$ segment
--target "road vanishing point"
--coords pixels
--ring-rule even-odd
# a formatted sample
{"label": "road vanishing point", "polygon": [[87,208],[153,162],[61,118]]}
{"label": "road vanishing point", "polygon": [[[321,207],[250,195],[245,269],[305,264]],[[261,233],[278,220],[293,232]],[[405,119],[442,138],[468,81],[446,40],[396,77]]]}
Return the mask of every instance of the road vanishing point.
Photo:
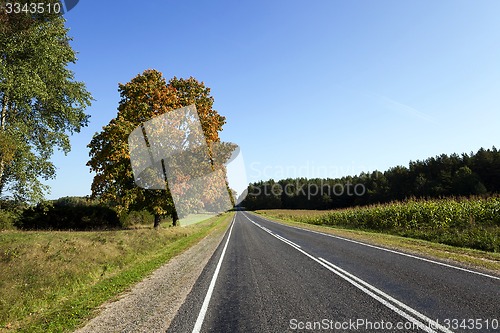
{"label": "road vanishing point", "polygon": [[238,211],[219,246],[211,258],[169,327],[168,332],[500,332],[500,278],[492,275],[331,235],[276,223],[254,214]]}

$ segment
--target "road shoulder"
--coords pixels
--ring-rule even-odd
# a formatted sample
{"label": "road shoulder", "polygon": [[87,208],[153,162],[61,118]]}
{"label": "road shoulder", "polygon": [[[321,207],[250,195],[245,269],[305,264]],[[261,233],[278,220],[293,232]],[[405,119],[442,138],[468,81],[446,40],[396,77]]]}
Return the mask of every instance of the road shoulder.
{"label": "road shoulder", "polygon": [[195,245],[173,259],[154,272],[150,276],[134,286],[131,291],[124,294],[116,301],[104,304],[100,313],[76,333],[104,332],[149,332],[166,331],[175,315],[194,285],[208,261],[221,242],[229,224],[226,220],[222,227],[216,229]]}

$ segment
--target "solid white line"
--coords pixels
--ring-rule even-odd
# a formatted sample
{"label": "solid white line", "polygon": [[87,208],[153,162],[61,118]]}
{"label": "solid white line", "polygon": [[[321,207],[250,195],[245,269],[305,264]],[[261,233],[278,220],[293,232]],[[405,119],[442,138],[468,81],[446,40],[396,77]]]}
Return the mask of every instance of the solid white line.
{"label": "solid white line", "polygon": [[[322,265],[324,267],[356,287],[382,304],[395,312],[399,315],[405,318],[414,324],[419,328],[429,333],[433,333],[437,332],[409,314],[403,311],[371,291],[337,271],[331,267],[327,265],[320,262]],[[412,313],[417,311],[412,309]]]}
{"label": "solid white line", "polygon": [[230,238],[231,234],[235,221],[237,212],[233,218],[233,219],[225,245],[222,252],[218,263],[211,281],[208,290],[196,321],[192,333],[199,333],[201,329],[208,307],[215,285],[221,266],[224,257]]}
{"label": "solid white line", "polygon": [[338,239],[357,244],[388,252],[427,262],[462,271],[498,280],[500,280],[500,277],[495,276],[480,272],[456,266],[433,260],[421,257],[414,255],[401,252],[394,250],[381,247],[342,237],[330,234],[307,229],[288,225],[273,221],[267,219],[259,216],[261,218],[271,223],[274,223],[291,228],[310,232]]}
{"label": "solid white line", "polygon": [[[382,304],[408,320],[414,324],[419,328],[429,333],[435,333],[437,332],[430,327],[438,328],[447,333],[453,333],[453,332],[440,325],[436,322],[410,307],[403,303],[393,298],[389,295],[381,291],[375,287],[347,272],[339,268],[336,271],[337,266],[336,266],[321,258],[317,258],[308,253],[300,248],[294,243],[281,236],[268,232],[272,236],[289,245],[322,266],[340,277],[356,287]],[[433,326],[427,325],[389,302],[388,299],[415,315],[423,319]],[[375,291],[373,292],[364,287],[366,286]],[[257,225],[258,224],[247,217],[251,222]],[[382,298],[378,295],[385,296],[388,300]],[[379,295],[373,293],[378,291]]]}
{"label": "solid white line", "polygon": [[387,294],[374,286],[359,278],[346,271],[330,262],[320,257],[318,257],[319,260],[325,263],[335,270],[340,273],[338,275],[344,274],[347,277],[343,277],[346,279],[350,278],[370,289],[374,292],[385,298],[389,301],[394,303],[400,307],[416,316],[430,324],[429,328],[430,327],[438,328],[444,332],[448,333],[452,332],[445,327],[439,324],[435,321],[426,316],[403,303]]}

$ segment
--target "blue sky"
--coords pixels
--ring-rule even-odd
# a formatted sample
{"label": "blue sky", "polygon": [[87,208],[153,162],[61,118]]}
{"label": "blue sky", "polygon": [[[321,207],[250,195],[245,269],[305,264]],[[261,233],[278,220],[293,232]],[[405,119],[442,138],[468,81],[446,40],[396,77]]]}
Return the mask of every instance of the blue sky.
{"label": "blue sky", "polygon": [[146,69],[154,68],[162,72],[166,78],[193,76],[211,88],[216,110],[228,119],[220,138],[239,144],[243,153],[249,181],[298,177],[335,177],[358,174],[362,171],[385,170],[390,167],[441,154],[470,152],[500,144],[500,1],[224,1],[99,1],[81,0],[66,16],[73,47],[78,53],[78,62],[71,66],[78,80],[84,81],[96,100],[87,111],[91,116],[91,125],[72,137],[72,152],[66,156],[60,152],[52,158],[58,168],[57,178],[47,183],[53,188],[48,198],[89,194],[93,176],[85,165],[88,160],[87,145],[94,134],[115,117],[119,100],[118,83],[125,83]]}

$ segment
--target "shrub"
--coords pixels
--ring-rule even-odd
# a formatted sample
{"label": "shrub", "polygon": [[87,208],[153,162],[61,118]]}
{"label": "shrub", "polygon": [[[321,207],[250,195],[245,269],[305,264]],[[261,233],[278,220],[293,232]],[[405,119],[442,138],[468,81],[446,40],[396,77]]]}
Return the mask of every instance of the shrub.
{"label": "shrub", "polygon": [[12,200],[5,199],[0,201],[0,230],[4,230],[11,229],[15,228],[15,226],[23,211],[26,207],[26,205]]}
{"label": "shrub", "polygon": [[13,229],[17,218],[17,215],[10,211],[4,210],[0,210],[0,230],[4,230]]}
{"label": "shrub", "polygon": [[150,213],[146,211],[142,210],[143,211],[132,211],[128,213],[125,213],[120,216],[121,225],[124,227],[130,227],[135,225],[139,225],[152,224],[154,219],[153,215]]}
{"label": "shrub", "polygon": [[25,210],[17,224],[17,226],[23,229],[75,230],[88,230],[116,228],[120,228],[121,224],[116,212],[110,208],[83,200],[63,198],[52,202],[44,202]]}

